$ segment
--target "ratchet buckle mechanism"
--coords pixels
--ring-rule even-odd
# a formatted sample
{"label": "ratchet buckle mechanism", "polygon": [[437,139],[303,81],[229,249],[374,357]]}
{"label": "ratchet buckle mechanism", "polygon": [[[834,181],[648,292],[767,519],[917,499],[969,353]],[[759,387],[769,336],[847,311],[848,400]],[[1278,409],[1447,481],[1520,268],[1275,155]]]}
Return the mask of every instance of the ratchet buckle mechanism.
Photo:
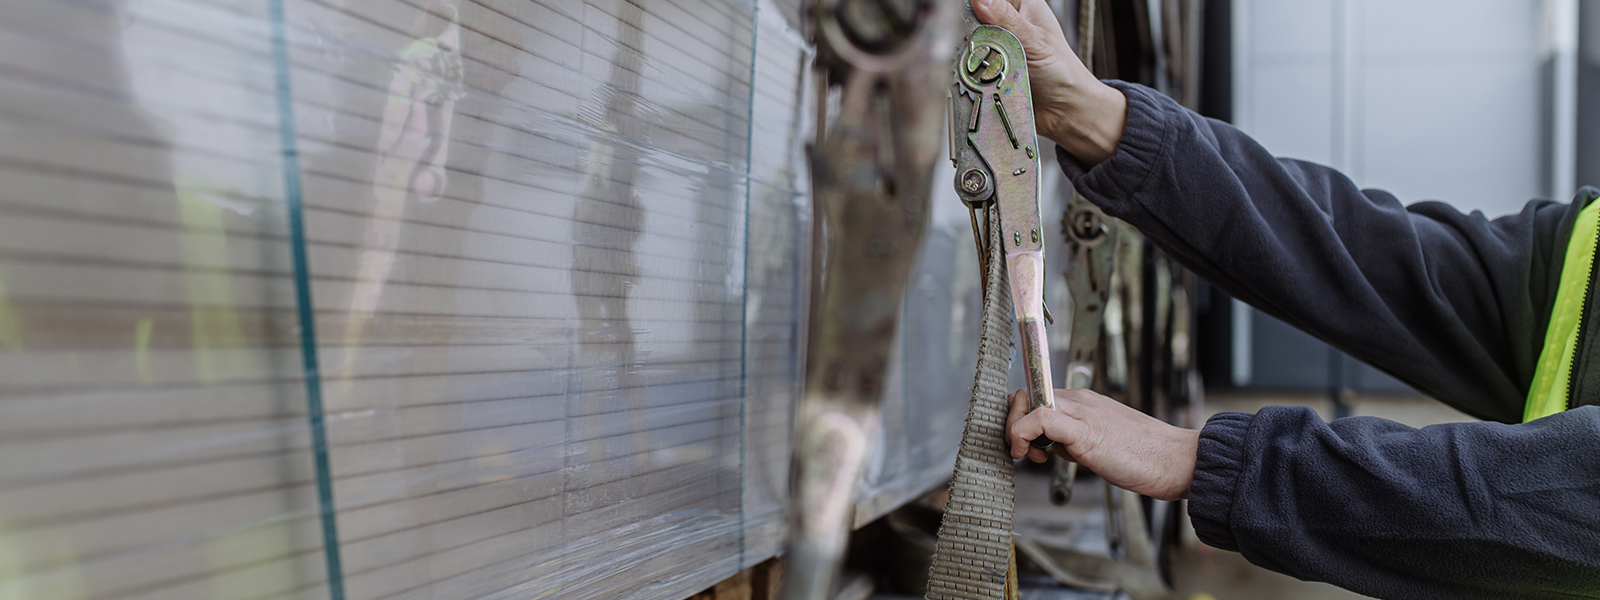
{"label": "ratchet buckle mechanism", "polygon": [[[967,42],[955,62],[955,82],[950,97],[950,157],[956,169],[955,190],[968,207],[981,262],[985,262],[991,244],[1002,243],[1022,348],[1030,404],[1035,408],[1053,407],[1053,387],[1045,328],[1046,315],[1043,300],[1045,269],[1040,193],[1040,159],[1025,54],[1019,40],[1005,28],[979,24],[968,32]],[[1000,231],[988,231],[989,211],[999,209]],[[1051,441],[1041,436],[1032,445],[1049,449]]]}

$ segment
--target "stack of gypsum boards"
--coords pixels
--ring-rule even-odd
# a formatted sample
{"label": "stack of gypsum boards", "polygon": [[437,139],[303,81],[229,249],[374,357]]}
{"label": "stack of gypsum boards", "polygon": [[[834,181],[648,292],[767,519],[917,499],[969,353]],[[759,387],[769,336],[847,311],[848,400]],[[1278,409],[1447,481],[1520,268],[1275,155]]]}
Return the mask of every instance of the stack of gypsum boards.
{"label": "stack of gypsum boards", "polygon": [[[309,0],[273,0],[67,3],[19,0],[8,5],[0,89],[0,170],[7,184],[0,198],[0,581],[28,597],[129,598],[264,597],[684,597],[775,554],[782,535],[790,422],[798,381],[809,235],[804,184],[803,42],[790,6],[685,1],[595,7],[552,2],[385,0],[346,5]],[[948,319],[978,296],[958,221],[934,226],[914,280],[885,410],[883,444],[863,484],[861,517],[880,514],[935,485],[948,471],[964,401],[949,348],[976,336]]]}

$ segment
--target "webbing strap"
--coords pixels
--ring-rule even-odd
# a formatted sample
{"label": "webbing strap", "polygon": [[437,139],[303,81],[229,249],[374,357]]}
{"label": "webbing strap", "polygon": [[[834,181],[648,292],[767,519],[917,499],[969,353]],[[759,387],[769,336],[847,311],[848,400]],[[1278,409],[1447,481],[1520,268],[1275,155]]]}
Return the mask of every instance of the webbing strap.
{"label": "webbing strap", "polygon": [[[1013,465],[1004,436],[1008,411],[1006,401],[1014,323],[1012,300],[1004,268],[1003,245],[991,243],[984,282],[985,296],[979,356],[972,396],[952,480],[944,518],[940,527],[926,596],[928,600],[1002,600],[1012,551],[1015,491]],[[989,231],[999,229],[998,211],[990,211]]]}
{"label": "webbing strap", "polygon": [[1569,240],[1562,267],[1558,289],[1544,343],[1525,407],[1524,422],[1566,411],[1569,405],[1568,398],[1572,367],[1579,334],[1582,328],[1583,310],[1596,251],[1597,235],[1600,231],[1600,201],[1591,203],[1580,212]]}

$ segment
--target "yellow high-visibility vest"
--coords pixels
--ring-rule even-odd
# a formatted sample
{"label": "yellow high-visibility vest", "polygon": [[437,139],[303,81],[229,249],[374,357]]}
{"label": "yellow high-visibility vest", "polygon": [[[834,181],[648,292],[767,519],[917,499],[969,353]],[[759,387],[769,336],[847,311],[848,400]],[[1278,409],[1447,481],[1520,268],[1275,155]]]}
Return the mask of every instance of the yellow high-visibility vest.
{"label": "yellow high-visibility vest", "polygon": [[1600,201],[1591,201],[1579,214],[1568,243],[1549,324],[1525,407],[1524,422],[1563,412],[1570,407],[1569,396],[1576,354],[1584,325],[1583,320],[1590,280],[1593,274],[1597,243],[1600,243]]}

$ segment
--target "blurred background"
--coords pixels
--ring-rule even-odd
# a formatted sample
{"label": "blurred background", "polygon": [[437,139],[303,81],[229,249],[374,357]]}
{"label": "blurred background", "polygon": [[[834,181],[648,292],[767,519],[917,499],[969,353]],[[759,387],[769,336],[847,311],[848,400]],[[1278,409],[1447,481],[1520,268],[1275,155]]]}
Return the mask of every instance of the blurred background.
{"label": "blurred background", "polygon": [[[1592,101],[1600,86],[1600,46],[1594,41],[1600,10],[1591,2],[1367,2],[1359,0],[1283,2],[1237,0],[1228,4],[1232,38],[1229,64],[1215,66],[1231,80],[1226,88],[1207,88],[1219,97],[1208,108],[1252,135],[1273,153],[1337,167],[1362,186],[1389,190],[1404,202],[1442,200],[1465,212],[1481,211],[1490,218],[1518,211],[1529,198],[1570,199],[1578,186],[1600,182],[1600,143],[1593,134],[1600,125],[1600,105]],[[1240,388],[1340,388],[1365,393],[1403,393],[1406,387],[1368,366],[1326,353],[1325,347],[1250,308],[1236,305],[1228,312],[1229,367],[1222,369],[1217,351],[1206,352],[1208,384],[1229,383]]]}

